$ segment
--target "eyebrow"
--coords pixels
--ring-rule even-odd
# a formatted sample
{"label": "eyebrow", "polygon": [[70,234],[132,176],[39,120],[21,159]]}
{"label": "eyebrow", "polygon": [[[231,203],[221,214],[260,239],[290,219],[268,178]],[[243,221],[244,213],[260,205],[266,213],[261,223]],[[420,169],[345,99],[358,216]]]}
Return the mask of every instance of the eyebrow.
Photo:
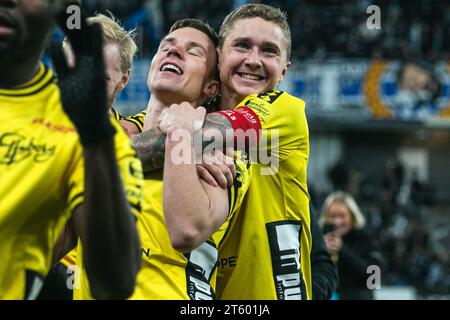
{"label": "eyebrow", "polygon": [[166,37],[162,39],[160,44],[162,44],[166,42],[172,43],[176,41],[177,40],[173,37]]}
{"label": "eyebrow", "polygon": [[[265,41],[261,44],[264,46],[273,47],[271,48],[277,49],[278,52],[281,52],[281,48],[274,42],[270,41]],[[234,43],[242,41],[247,42],[252,42],[250,38],[246,37],[239,37],[241,38],[237,38],[232,41]]]}

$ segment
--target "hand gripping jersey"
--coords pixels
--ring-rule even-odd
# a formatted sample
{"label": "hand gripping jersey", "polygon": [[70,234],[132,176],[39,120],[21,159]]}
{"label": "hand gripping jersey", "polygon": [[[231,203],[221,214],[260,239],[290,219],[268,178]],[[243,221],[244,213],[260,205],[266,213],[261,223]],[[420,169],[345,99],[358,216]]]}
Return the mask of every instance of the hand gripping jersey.
{"label": "hand gripping jersey", "polygon": [[[60,93],[54,77],[50,70],[41,65],[39,71],[31,81],[11,90],[0,90],[0,111],[8,120],[0,123],[0,254],[3,261],[0,265],[0,299],[15,299],[34,298],[39,291],[41,279],[45,276],[50,268],[52,250],[57,238],[74,209],[83,202],[84,170],[82,148],[75,128],[64,112],[60,100]],[[135,177],[141,173],[141,163],[136,157],[127,137],[116,122],[112,121],[117,130],[115,137],[116,154],[130,206],[137,209],[140,205],[142,180]],[[133,209],[135,214],[139,212]]]}
{"label": "hand gripping jersey", "polygon": [[[304,104],[302,100],[280,91],[274,91],[264,94],[249,96],[234,109],[248,108],[258,116],[262,127],[262,136],[256,149],[250,149],[250,155],[253,160],[252,165],[252,181],[236,219],[232,221],[231,229],[219,248],[220,258],[217,282],[217,295],[219,299],[311,299],[311,281],[310,258],[311,243],[309,209],[309,197],[307,189],[307,165],[309,153],[309,136]],[[251,113],[240,111],[243,115]]]}

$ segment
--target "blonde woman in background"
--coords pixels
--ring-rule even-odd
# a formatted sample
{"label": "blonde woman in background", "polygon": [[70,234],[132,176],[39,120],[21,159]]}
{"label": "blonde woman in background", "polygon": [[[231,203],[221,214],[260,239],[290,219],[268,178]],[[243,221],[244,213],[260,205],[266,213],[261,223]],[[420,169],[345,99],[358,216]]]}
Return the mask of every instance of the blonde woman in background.
{"label": "blonde woman in background", "polygon": [[[319,219],[319,225],[322,226],[326,248],[331,255],[338,268],[339,278],[340,282],[337,289],[338,298],[344,300],[369,300],[374,298],[372,290],[368,288],[367,280],[373,273],[369,267],[374,265],[380,267],[382,280],[382,256],[377,247],[378,246],[365,227],[366,223],[365,218],[355,200],[349,193],[338,191],[329,195],[324,202]],[[373,281],[369,281],[371,285]]]}

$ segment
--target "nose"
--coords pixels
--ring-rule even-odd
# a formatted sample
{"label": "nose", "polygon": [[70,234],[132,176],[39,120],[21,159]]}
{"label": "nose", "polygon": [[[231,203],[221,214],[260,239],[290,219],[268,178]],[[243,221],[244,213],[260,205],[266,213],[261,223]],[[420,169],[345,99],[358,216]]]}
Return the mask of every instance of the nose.
{"label": "nose", "polygon": [[168,57],[173,56],[175,56],[180,59],[183,59],[183,54],[181,49],[178,45],[174,45],[170,47],[167,53],[167,55]]}
{"label": "nose", "polygon": [[251,49],[245,61],[245,63],[249,68],[253,69],[257,69],[261,67],[261,61],[259,52],[257,49],[253,48],[254,49]]}
{"label": "nose", "polygon": [[331,223],[337,227],[339,227],[342,223],[342,219],[339,217],[333,217],[329,220],[331,220]]}

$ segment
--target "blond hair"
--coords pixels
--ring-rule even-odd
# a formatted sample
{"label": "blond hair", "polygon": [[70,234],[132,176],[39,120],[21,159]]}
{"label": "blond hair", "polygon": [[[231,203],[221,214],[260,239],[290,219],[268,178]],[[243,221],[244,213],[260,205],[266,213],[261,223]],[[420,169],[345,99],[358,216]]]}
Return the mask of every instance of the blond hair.
{"label": "blond hair", "polygon": [[102,14],[97,14],[96,16],[88,18],[87,21],[90,24],[98,23],[103,31],[103,38],[106,43],[113,43],[118,45],[120,53],[121,61],[121,68],[122,73],[126,73],[132,66],[133,60],[137,50],[137,46],[134,40],[135,34],[134,30],[126,31],[113,16],[109,17]]}
{"label": "blond hair", "polygon": [[248,4],[239,7],[226,16],[221,26],[219,33],[219,48],[223,45],[225,39],[235,22],[242,19],[258,17],[270,22],[274,23],[280,27],[285,37],[286,43],[286,61],[290,61],[291,49],[291,34],[289,25],[287,21],[287,14],[279,9],[265,4]]}
{"label": "blond hair", "polygon": [[352,216],[353,225],[352,228],[357,230],[361,230],[365,226],[366,222],[365,218],[355,200],[348,192],[337,191],[330,194],[326,199],[322,207],[320,216],[318,220],[318,224],[323,227],[325,223],[327,213],[331,205],[336,202],[341,203],[346,205],[349,210]]}

